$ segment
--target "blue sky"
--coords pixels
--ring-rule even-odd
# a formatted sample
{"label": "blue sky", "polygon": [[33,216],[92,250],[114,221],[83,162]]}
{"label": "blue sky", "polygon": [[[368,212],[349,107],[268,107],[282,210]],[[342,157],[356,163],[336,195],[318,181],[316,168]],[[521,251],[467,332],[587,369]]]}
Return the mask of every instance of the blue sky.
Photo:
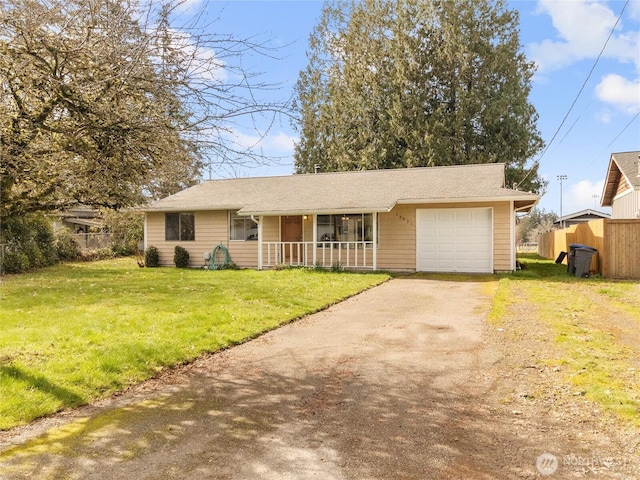
{"label": "blue sky", "polygon": [[[560,185],[556,175],[568,175],[563,184],[563,214],[589,208],[607,211],[599,206],[604,178],[611,153],[640,150],[640,6],[640,0],[630,0],[615,30],[584,88],[560,130],[560,126],[593,67],[625,4],[624,0],[605,1],[583,0],[511,0],[508,5],[520,12],[521,42],[526,55],[538,65],[530,98],[539,115],[538,127],[547,143],[558,133],[540,160],[540,172],[550,183],[540,203],[540,207],[560,213]],[[217,33],[231,33],[241,38],[256,37],[280,48],[277,59],[254,57],[243,59],[244,65],[250,70],[264,72],[264,81],[281,84],[281,89],[273,94],[275,98],[285,99],[291,96],[299,71],[305,67],[308,38],[320,15],[323,2],[302,0],[282,1],[219,1],[189,0],[183,7],[186,13],[204,9],[208,17],[217,19],[208,28]],[[265,153],[282,158],[279,165],[219,170],[213,171],[213,177],[289,174],[293,171],[293,146],[297,136],[287,119],[280,119],[271,129],[260,145]],[[238,127],[235,140],[246,145],[253,145],[257,136],[255,129]]]}

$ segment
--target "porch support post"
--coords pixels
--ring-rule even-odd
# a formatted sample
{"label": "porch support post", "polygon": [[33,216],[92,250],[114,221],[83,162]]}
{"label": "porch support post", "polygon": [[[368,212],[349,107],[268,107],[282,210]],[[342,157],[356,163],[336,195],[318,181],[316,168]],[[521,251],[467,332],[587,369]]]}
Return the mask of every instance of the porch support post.
{"label": "porch support post", "polygon": [[259,216],[257,221],[258,225],[258,270],[262,270],[263,268],[263,216]]}
{"label": "porch support post", "polygon": [[317,242],[316,244],[317,238],[317,216],[315,213],[312,217],[313,226],[312,233],[312,259],[313,265],[311,266],[315,267],[317,263]]}
{"label": "porch support post", "polygon": [[[516,270],[516,218],[514,206],[514,201],[511,201],[509,206],[510,210],[509,214],[510,220],[510,258],[511,270],[514,271]],[[494,268],[495,266],[495,259],[494,261]]]}
{"label": "porch support post", "polygon": [[372,215],[373,227],[373,264],[373,270],[376,271],[377,269],[377,241],[378,233],[377,229],[378,221],[378,213],[374,211]]}

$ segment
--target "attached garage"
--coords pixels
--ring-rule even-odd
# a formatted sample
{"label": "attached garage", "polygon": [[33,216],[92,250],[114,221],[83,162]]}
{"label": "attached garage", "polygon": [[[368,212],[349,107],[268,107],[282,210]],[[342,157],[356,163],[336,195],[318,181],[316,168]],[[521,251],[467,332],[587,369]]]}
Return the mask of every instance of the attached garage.
{"label": "attached garage", "polygon": [[493,273],[493,210],[491,207],[461,208],[416,209],[416,247],[417,271],[440,272]]}

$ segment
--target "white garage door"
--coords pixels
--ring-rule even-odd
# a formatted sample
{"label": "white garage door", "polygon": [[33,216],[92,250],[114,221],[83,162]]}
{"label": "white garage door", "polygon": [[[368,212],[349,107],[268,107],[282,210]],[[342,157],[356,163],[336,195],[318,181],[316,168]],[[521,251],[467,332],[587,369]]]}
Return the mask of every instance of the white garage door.
{"label": "white garage door", "polygon": [[416,210],[417,228],[417,270],[429,272],[448,272],[493,273],[493,259],[492,208],[448,208],[446,209],[420,209]]}

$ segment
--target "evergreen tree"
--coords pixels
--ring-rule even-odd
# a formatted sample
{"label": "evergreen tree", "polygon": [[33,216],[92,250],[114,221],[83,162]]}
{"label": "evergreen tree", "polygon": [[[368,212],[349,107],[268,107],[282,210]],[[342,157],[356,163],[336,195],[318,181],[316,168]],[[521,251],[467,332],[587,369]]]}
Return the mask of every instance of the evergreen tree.
{"label": "evergreen tree", "polygon": [[311,34],[307,68],[301,72],[296,88],[298,121],[295,125],[301,136],[295,152],[296,170],[300,173],[313,171],[316,164],[326,171],[503,162],[507,164],[507,184],[521,182],[520,188],[540,192],[545,183],[537,174],[537,164],[527,164],[543,145],[536,124],[538,115],[528,100],[535,65],[526,60],[520,45],[517,12],[507,9],[504,0],[334,0],[325,4],[320,22]]}

